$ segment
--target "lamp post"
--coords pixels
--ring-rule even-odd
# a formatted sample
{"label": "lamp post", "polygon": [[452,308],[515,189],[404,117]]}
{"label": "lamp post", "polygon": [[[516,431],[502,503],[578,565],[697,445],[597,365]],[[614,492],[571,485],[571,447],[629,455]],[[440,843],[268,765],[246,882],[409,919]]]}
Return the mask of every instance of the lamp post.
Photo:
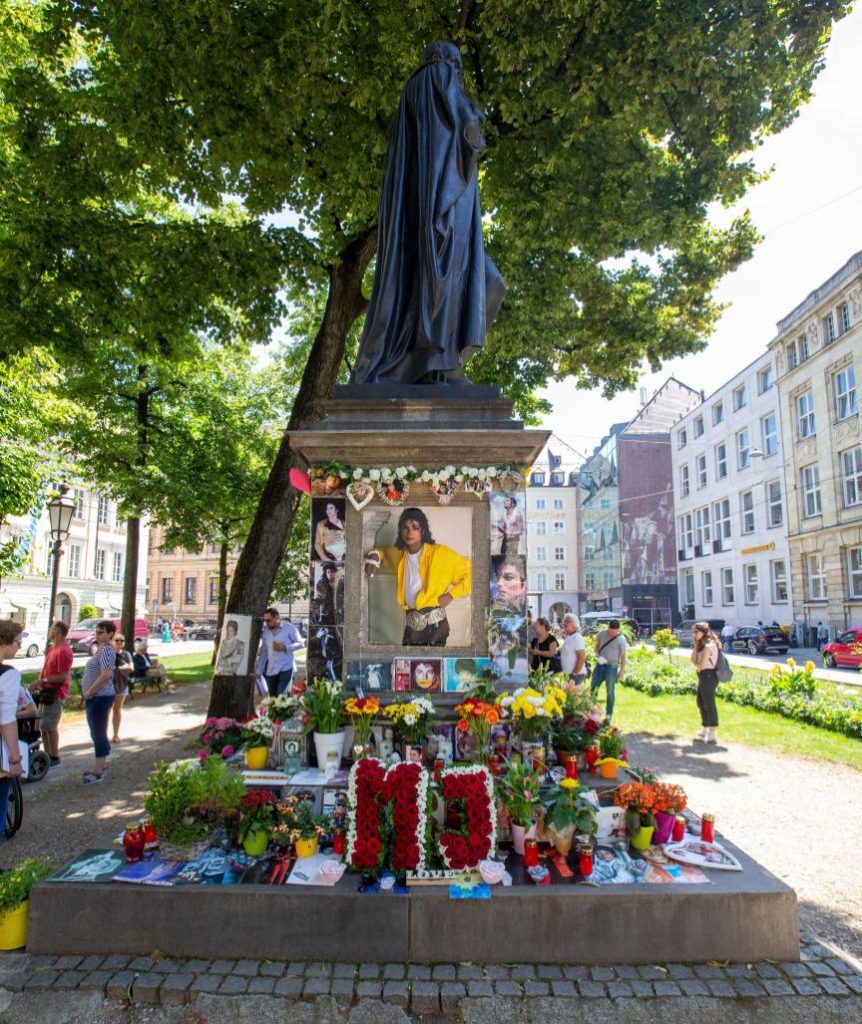
{"label": "lamp post", "polygon": [[63,544],[69,536],[70,526],[74,511],[74,501],[66,495],[70,487],[62,483],[58,489],[58,494],[47,504],[50,524],[50,532],[52,543],[53,567],[53,574],[51,594],[49,608],[49,630],[53,622],[54,612],[58,588],[59,564]]}

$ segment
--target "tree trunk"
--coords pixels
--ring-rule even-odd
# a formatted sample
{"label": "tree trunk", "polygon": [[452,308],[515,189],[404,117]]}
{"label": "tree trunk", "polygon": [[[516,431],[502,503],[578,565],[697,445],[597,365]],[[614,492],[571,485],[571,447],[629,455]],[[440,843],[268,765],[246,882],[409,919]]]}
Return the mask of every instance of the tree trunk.
{"label": "tree trunk", "polygon": [[[249,652],[256,651],[260,638],[262,614],[268,604],[276,573],[289,539],[301,494],[289,484],[289,469],[300,462],[290,447],[290,431],[306,429],[322,418],[323,404],[331,395],[336,382],[349,329],[367,306],[361,287],[364,274],[376,248],[376,229],[369,229],[345,247],[338,264],[329,267],[329,292],[324,316],[310,353],[285,434],[263,493],[250,531],[236,568],[227,605],[227,612],[253,616]],[[214,676],[208,715],[243,719],[253,711],[254,674],[250,672],[241,676]]]}
{"label": "tree trunk", "polygon": [[211,663],[215,665],[217,658],[227,601],[227,568],[229,545],[228,539],[223,539],[220,545],[219,554],[219,586],[217,612],[216,633],[214,641],[214,650]]}

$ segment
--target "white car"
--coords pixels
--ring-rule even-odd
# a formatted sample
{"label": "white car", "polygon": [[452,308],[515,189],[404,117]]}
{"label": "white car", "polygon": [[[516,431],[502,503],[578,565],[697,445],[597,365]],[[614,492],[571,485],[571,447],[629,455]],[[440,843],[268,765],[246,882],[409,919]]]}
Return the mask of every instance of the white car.
{"label": "white car", "polygon": [[35,657],[40,653],[40,645],[34,635],[24,630],[21,635],[21,643],[18,649],[17,656],[30,658]]}

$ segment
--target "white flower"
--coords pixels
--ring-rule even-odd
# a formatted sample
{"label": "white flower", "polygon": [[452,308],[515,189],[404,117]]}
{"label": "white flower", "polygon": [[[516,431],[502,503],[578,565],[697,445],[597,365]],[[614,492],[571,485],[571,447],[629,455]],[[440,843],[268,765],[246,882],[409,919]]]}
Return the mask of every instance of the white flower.
{"label": "white flower", "polygon": [[433,479],[432,474],[427,470],[423,470],[423,471],[419,479],[424,482],[427,482]]}
{"label": "white flower", "polygon": [[353,480],[361,480],[364,472],[362,468],[356,468],[353,472]]}
{"label": "white flower", "polygon": [[493,467],[489,467],[487,470],[487,476],[492,479],[496,478],[498,474],[497,468]]}
{"label": "white flower", "polygon": [[395,473],[396,477],[400,479],[404,479],[407,475],[408,470],[405,466],[401,466],[396,468]]}
{"label": "white flower", "polygon": [[440,480],[445,481],[449,479],[451,475],[448,468],[438,472],[435,476]]}
{"label": "white flower", "polygon": [[477,473],[479,480],[485,481],[487,474],[485,468],[479,468]]}
{"label": "white flower", "polygon": [[411,474],[415,475],[417,471],[415,466],[411,466],[413,465],[407,467],[407,471]]}
{"label": "white flower", "polygon": [[457,483],[461,483],[464,479],[464,475],[462,474],[455,474],[455,479]]}
{"label": "white flower", "polygon": [[375,481],[379,481],[381,478],[381,471],[378,469],[370,469],[369,476],[370,480]]}
{"label": "white flower", "polygon": [[454,466],[450,464],[446,466],[446,472],[448,476],[454,475],[456,470]]}

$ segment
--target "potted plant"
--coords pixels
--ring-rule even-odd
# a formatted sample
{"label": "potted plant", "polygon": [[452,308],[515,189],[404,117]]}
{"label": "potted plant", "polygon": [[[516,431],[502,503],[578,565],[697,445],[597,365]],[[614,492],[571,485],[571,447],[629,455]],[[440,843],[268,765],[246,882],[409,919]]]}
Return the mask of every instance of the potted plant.
{"label": "potted plant", "polygon": [[575,832],[593,834],[597,831],[597,825],[595,809],[580,793],[580,786],[576,779],[564,778],[547,793],[544,814],[544,827],[549,834],[557,851],[566,857],[570,851]]}
{"label": "potted plant", "polygon": [[275,734],[273,721],[267,716],[258,716],[243,724],[241,744],[245,752],[245,760],[247,768],[251,770],[260,770],[266,767],[270,748]]}
{"label": "potted plant", "polygon": [[325,819],[314,814],[313,804],[296,796],[290,796],[277,806],[279,821],[273,833],[273,841],[282,846],[293,845],[298,858],[312,856],[317,852],[320,837],[325,833]]}
{"label": "potted plant", "polygon": [[158,833],[161,854],[168,860],[195,860],[206,847],[214,827],[239,813],[245,788],[242,778],[230,770],[224,760],[217,756],[210,756],[200,765],[193,761],[159,762],[151,776],[149,788],[144,800],[146,815]]}
{"label": "potted plant", "polygon": [[344,700],[341,682],[318,677],[301,697],[305,713],[305,733],[313,733],[318,766],[321,771],[334,772],[340,768],[345,740],[345,732],[342,727]]}
{"label": "potted plant", "polygon": [[353,752],[357,759],[367,756],[374,716],[380,712],[380,703],[377,697],[351,697],[347,699],[344,709],[354,730]]}
{"label": "potted plant", "polygon": [[481,700],[466,700],[453,709],[460,717],[456,727],[464,733],[469,730],[476,740],[476,753],[479,760],[483,762],[487,762],[489,751],[490,734],[492,726],[498,723],[500,719],[500,712],[496,706]]}
{"label": "potted plant", "polygon": [[0,950],[6,951],[20,948],[26,946],[30,888],[38,882],[52,873],[53,866],[50,861],[38,858],[27,858],[14,868],[0,872]]}
{"label": "potted plant", "polygon": [[243,731],[240,723],[232,718],[222,717],[208,717],[205,722],[201,740],[203,746],[198,756],[202,762],[212,753],[226,759],[230,757],[241,748]]}
{"label": "potted plant", "polygon": [[614,796],[614,802],[619,807],[626,808],[626,826],[629,833],[631,845],[637,849],[646,849],[651,844],[656,823],[653,812],[655,803],[655,788],[653,784],[642,782],[628,782],[619,787]]}
{"label": "potted plant", "polygon": [[242,816],[239,827],[238,838],[248,856],[259,856],[266,851],[269,841],[269,832],[275,823],[274,816],[275,802],[272,792],[266,789],[254,789],[244,794],[241,801],[242,809]]}
{"label": "potted plant", "polygon": [[404,745],[405,760],[409,760],[412,749],[420,750],[427,740],[430,730],[430,717],[435,714],[435,707],[430,699],[423,697],[415,697],[407,700],[398,701],[385,707],[383,711],[384,716],[391,720],[395,730]]}
{"label": "potted plant", "polygon": [[653,843],[664,844],[670,840],[676,816],[684,811],[687,805],[687,795],[680,785],[659,782],[654,785],[654,798],[653,811],[656,822],[656,827],[653,839]]}
{"label": "potted plant", "polygon": [[542,780],[542,772],[533,772],[531,766],[523,759],[516,756],[506,762],[506,770],[496,781],[499,801],[508,809],[512,819],[512,826],[513,845],[516,852],[523,856],[525,839],[535,837],[534,811],[539,805]]}
{"label": "potted plant", "polygon": [[497,700],[503,717],[511,719],[513,731],[520,739],[522,751],[530,744],[542,743],[556,721],[562,719],[566,698],[566,691],[553,683],[555,678],[533,674],[529,679],[536,680],[536,685],[518,688],[512,695],[502,694]]}
{"label": "potted plant", "polygon": [[598,741],[600,758],[595,762],[599,767],[601,778],[616,779],[618,767],[626,765],[625,738],[623,734],[617,727],[608,724],[599,732]]}

